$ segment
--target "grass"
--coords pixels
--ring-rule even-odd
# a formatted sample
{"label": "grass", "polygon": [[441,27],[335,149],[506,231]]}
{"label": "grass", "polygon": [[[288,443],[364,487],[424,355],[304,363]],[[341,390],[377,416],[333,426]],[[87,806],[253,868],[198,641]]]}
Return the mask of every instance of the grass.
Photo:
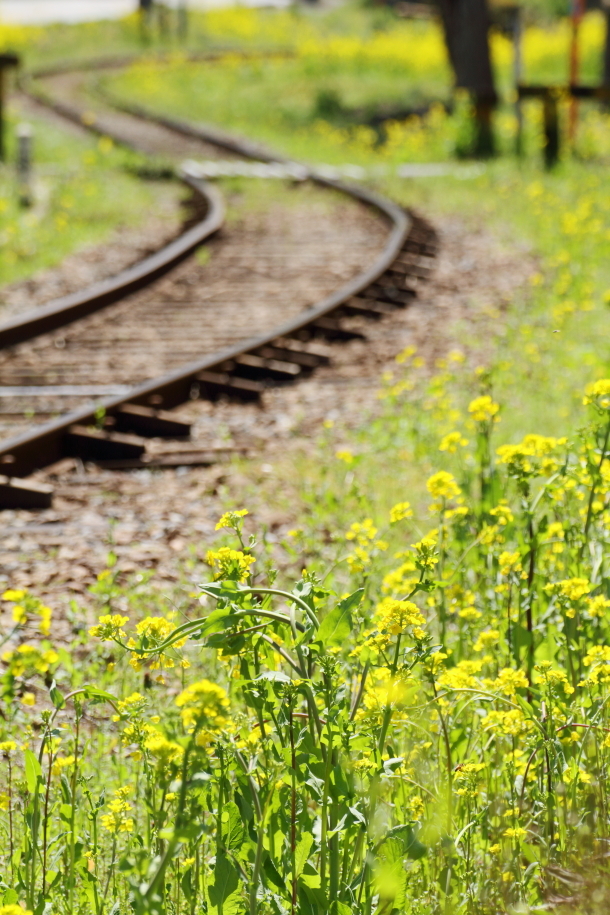
{"label": "grass", "polygon": [[93,140],[62,128],[42,118],[27,118],[34,131],[33,154],[32,207],[23,207],[20,203],[20,191],[15,172],[15,128],[18,122],[18,111],[14,110],[7,128],[9,141],[6,165],[0,167],[0,272],[4,283],[15,281],[54,265],[78,248],[104,242],[119,225],[136,225],[146,213],[167,207],[168,195],[177,193],[168,182],[146,183],[128,171],[138,165],[134,156],[115,148],[108,138]]}
{"label": "grass", "polygon": [[[262,483],[250,467],[250,488],[227,494],[227,509],[208,553],[193,551],[177,594],[162,594],[148,576],[123,576],[112,554],[91,591],[101,618],[88,634],[76,604],[66,619],[54,619],[33,593],[5,592],[1,728],[2,915],[36,912],[155,913],[393,915],[532,912],[544,907],[601,914],[610,896],[607,868],[610,663],[608,539],[610,368],[607,348],[610,212],[604,184],[608,153],[608,117],[592,112],[581,127],[577,149],[551,175],[541,172],[537,122],[528,126],[529,150],[520,163],[505,154],[472,180],[401,181],[389,172],[377,180],[382,189],[431,216],[460,215],[466,228],[486,224],[506,245],[530,245],[540,269],[495,321],[492,337],[466,327],[459,345],[431,367],[412,351],[402,352],[381,380],[379,409],[354,430],[331,422],[302,453],[276,461],[272,480]],[[345,125],[314,128],[317,82],[295,112],[265,113],[262,93],[279,67],[299,84],[298,62],[274,60],[257,67],[232,60],[213,68],[174,61],[159,74],[151,64],[112,81],[112,87],[166,111],[181,96],[187,117],[212,119],[239,73],[248,77],[249,107],[236,105],[229,125],[311,158],[376,165],[445,154],[469,124],[463,113],[399,125],[389,151]],[[272,540],[241,507],[278,506],[294,520],[294,528],[280,543]],[[355,107],[366,98],[349,60],[337,68]],[[513,125],[504,111],[501,128],[507,150]],[[387,74],[382,56],[376,97]],[[242,24],[270,21],[248,14]]]}

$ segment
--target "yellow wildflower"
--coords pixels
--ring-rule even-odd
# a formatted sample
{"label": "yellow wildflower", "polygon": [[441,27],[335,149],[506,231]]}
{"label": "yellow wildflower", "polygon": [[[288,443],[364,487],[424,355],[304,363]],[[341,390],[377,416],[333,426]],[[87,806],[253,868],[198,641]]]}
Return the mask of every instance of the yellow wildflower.
{"label": "yellow wildflower", "polygon": [[189,686],[175,699],[176,705],[180,708],[183,725],[189,731],[203,729],[210,733],[219,731],[229,723],[228,714],[230,703],[226,692],[223,688],[205,678]]}
{"label": "yellow wildflower", "polygon": [[610,379],[602,379],[588,385],[585,390],[585,395],[583,399],[583,404],[586,405],[592,404],[602,410],[610,410]]}
{"label": "yellow wildflower", "polygon": [[504,668],[499,674],[497,678],[490,684],[492,688],[497,690],[507,697],[514,697],[517,689],[526,688],[528,684],[527,678],[524,672],[520,670],[514,670],[510,668]]}
{"label": "yellow wildflower", "polygon": [[99,638],[103,641],[121,640],[125,638],[125,633],[122,628],[129,620],[129,617],[116,614],[112,615],[104,615],[99,617],[99,625],[90,628],[89,633],[90,636]]}
{"label": "yellow wildflower", "polygon": [[216,580],[229,579],[237,577],[240,582],[245,582],[248,578],[250,574],[250,566],[256,561],[255,557],[238,550],[233,550],[227,547],[223,547],[216,551],[208,551],[206,555],[206,563],[211,566],[214,571]]}
{"label": "yellow wildflower", "polygon": [[454,455],[460,447],[466,447],[469,443],[467,439],[463,437],[461,433],[457,431],[446,434],[442,439],[439,445],[439,451],[443,452],[447,452]]}
{"label": "yellow wildflower", "polygon": [[405,501],[405,502],[396,503],[390,511],[390,523],[393,524],[412,517],[413,516],[413,512],[411,508],[410,503]]}
{"label": "yellow wildflower", "polygon": [[134,823],[133,818],[129,815],[133,809],[131,805],[124,799],[130,790],[129,787],[119,788],[115,793],[115,798],[109,802],[108,807],[109,812],[101,817],[102,826],[109,832],[114,835],[121,833],[128,833],[132,831]]}
{"label": "yellow wildflower", "polygon": [[440,471],[429,478],[426,485],[429,492],[434,499],[448,500],[460,495],[461,491],[452,474],[446,471]]}
{"label": "yellow wildflower", "polygon": [[499,405],[488,395],[483,395],[472,400],[468,407],[468,411],[475,422],[479,423],[498,422],[499,420],[498,414],[500,409]]}
{"label": "yellow wildflower", "polygon": [[216,525],[215,530],[219,530],[223,528],[230,528],[239,531],[241,530],[243,517],[248,514],[248,510],[244,509],[240,510],[236,510],[227,512],[223,514]]}

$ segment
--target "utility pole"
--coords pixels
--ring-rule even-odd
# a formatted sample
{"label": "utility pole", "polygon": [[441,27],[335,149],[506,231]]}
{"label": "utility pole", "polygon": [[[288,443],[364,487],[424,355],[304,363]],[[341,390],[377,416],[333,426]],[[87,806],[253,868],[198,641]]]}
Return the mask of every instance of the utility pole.
{"label": "utility pole", "polygon": [[437,0],[443,24],[446,44],[455,76],[455,87],[469,90],[475,111],[476,132],[472,154],[479,157],[487,157],[493,155],[495,148],[492,121],[492,117],[497,101],[490,56],[489,35],[490,20],[486,0]]}

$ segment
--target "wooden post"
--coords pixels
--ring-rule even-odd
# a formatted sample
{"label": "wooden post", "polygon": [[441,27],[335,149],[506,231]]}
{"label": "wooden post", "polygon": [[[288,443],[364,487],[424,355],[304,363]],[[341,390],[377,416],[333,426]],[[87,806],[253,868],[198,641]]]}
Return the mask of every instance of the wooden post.
{"label": "wooden post", "polygon": [[557,163],[559,158],[560,144],[559,119],[558,112],[558,101],[557,94],[551,87],[544,93],[543,102],[545,145],[544,156],[546,168],[551,170]]}
{"label": "wooden post", "polygon": [[490,22],[487,0],[436,0],[442,20],[448,54],[454,71],[456,87],[468,90],[473,103],[475,115],[475,134],[472,152],[474,156],[486,157],[494,153],[494,144],[492,121],[492,114],[497,101],[490,55],[488,34]]}
{"label": "wooden post", "polygon": [[[572,0],[572,4],[571,23],[572,27],[571,34],[570,57],[569,69],[570,77],[570,86],[578,85],[580,64],[579,55],[579,32],[581,23],[585,10],[586,0]],[[578,101],[573,95],[570,102],[570,107],[568,133],[569,140],[571,145],[575,143],[578,114]]]}
{"label": "wooden post", "polygon": [[32,130],[29,124],[19,124],[17,131],[18,148],[17,153],[17,170],[19,190],[19,201],[21,206],[28,207],[32,204],[31,172],[32,160]]}
{"label": "wooden post", "polygon": [[7,72],[9,68],[13,68],[18,66],[20,61],[16,54],[8,53],[0,54],[0,161],[6,161],[5,124],[5,115],[6,96],[8,85]]}
{"label": "wooden post", "polygon": [[513,76],[516,95],[515,106],[515,112],[517,124],[517,129],[515,151],[517,156],[521,157],[523,153],[523,113],[518,88],[522,81],[523,75],[522,46],[522,20],[520,7],[515,7],[512,32],[514,57],[513,60]]}

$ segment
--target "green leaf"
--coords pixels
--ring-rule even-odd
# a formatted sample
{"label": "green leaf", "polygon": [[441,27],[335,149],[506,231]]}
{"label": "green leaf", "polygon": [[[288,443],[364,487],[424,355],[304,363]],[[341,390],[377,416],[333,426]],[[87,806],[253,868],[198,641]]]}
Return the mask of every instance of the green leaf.
{"label": "green leaf", "polygon": [[101,701],[107,701],[116,708],[118,700],[117,697],[108,692],[92,686],[85,686],[84,691],[85,695],[90,699]]}
{"label": "green leaf", "polygon": [[18,904],[19,900],[19,896],[16,890],[12,889],[8,889],[4,894],[2,898],[2,904],[6,906]]}
{"label": "green leaf", "polygon": [[[223,915],[231,915],[239,910],[240,902],[239,897],[236,893],[239,883],[237,870],[225,854],[219,854],[216,859],[214,870],[214,882],[209,886],[208,893],[212,911],[218,912],[221,908]],[[236,897],[230,900],[232,896]]]}
{"label": "green leaf", "polygon": [[285,892],[286,887],[285,883],[271,858],[268,854],[263,863],[263,871],[268,881],[278,889]]}
{"label": "green leaf", "polygon": [[295,851],[295,865],[297,878],[300,876],[308,859],[313,842],[313,835],[310,833],[304,833],[297,845]]}
{"label": "green leaf", "polygon": [[245,829],[241,817],[240,810],[235,802],[230,802],[225,805],[223,812],[223,822],[222,827],[223,843],[228,850],[237,850],[241,848],[245,839]]}
{"label": "green leaf", "polygon": [[197,630],[197,637],[202,638],[209,635],[217,634],[225,630],[234,624],[239,619],[235,615],[234,611],[228,608],[219,608],[212,612],[203,622],[201,628]]}
{"label": "green leaf", "polygon": [[36,791],[37,787],[42,783],[42,770],[39,762],[34,753],[30,750],[26,749],[24,752],[25,768],[25,774],[28,791],[32,794]]}
{"label": "green leaf", "polygon": [[401,854],[413,860],[417,860],[423,857],[427,854],[427,847],[419,841],[411,825],[398,825],[389,831],[382,845],[383,853],[386,853],[386,848],[388,841],[399,840],[401,844]]}
{"label": "green leaf", "polygon": [[55,680],[53,680],[49,692],[50,697],[56,709],[62,709],[65,705],[65,700],[58,688]]}
{"label": "green leaf", "polygon": [[327,647],[342,646],[349,637],[352,629],[352,623],[351,610],[357,606],[361,600],[365,589],[359,589],[340,602],[323,620],[316,635],[316,641],[320,641]]}

